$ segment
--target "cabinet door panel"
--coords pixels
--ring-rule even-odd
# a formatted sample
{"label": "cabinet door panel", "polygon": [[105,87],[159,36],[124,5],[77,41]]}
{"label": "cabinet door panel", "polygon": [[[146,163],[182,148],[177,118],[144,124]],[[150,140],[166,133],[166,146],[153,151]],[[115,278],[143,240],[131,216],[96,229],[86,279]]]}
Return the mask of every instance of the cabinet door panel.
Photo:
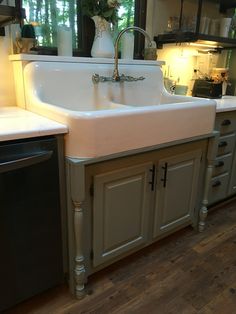
{"label": "cabinet door panel", "polygon": [[[200,165],[201,151],[197,151],[177,156],[160,161],[158,169],[158,183],[155,204],[155,210],[154,229],[153,236],[155,237],[163,233],[175,228],[184,223],[192,221],[196,196],[196,192]],[[166,184],[163,183],[165,168],[167,164],[166,175]]]}
{"label": "cabinet door panel", "polygon": [[94,181],[94,202],[93,241],[94,257],[93,264],[96,266],[125,252],[145,242],[147,238],[147,230],[150,196],[150,188],[148,184],[152,163],[146,163],[144,164],[115,171],[95,176]]}

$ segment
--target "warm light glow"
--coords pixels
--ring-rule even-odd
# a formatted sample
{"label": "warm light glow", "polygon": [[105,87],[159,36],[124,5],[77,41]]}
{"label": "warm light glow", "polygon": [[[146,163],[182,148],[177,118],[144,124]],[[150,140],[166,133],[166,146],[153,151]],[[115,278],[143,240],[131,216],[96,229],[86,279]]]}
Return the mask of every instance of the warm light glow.
{"label": "warm light glow", "polygon": [[191,43],[188,45],[195,47],[202,47],[215,49],[218,48],[222,48],[222,47],[215,44],[200,43]]}

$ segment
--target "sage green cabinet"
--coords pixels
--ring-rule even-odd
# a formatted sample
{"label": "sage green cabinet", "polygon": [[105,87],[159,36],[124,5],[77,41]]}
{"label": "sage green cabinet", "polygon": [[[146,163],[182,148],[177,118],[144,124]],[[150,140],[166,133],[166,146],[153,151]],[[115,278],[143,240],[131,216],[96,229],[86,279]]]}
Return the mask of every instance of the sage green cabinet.
{"label": "sage green cabinet", "polygon": [[154,222],[153,237],[157,237],[164,233],[176,228],[182,225],[193,221],[194,209],[196,201],[196,196],[198,185],[198,180],[200,169],[200,163],[202,154],[200,150],[178,155],[160,160],[158,168],[157,188],[155,200]]}
{"label": "sage green cabinet", "polygon": [[79,298],[84,291],[84,285],[88,276],[101,269],[177,230],[190,224],[196,226],[198,221],[198,213],[201,207],[203,196],[203,184],[209,139],[207,136],[198,140],[170,145],[161,145],[154,149],[147,150],[134,153],[120,153],[116,158],[107,156],[90,160],[67,159],[68,237],[69,241],[70,287]]}
{"label": "sage green cabinet", "polygon": [[96,267],[111,260],[123,255],[127,252],[152,242],[155,238],[160,237],[165,233],[173,231],[184,225],[193,223],[194,219],[194,210],[196,203],[196,195],[198,187],[198,179],[200,171],[200,164],[202,153],[201,149],[187,151],[178,154],[176,148],[172,155],[170,149],[165,155],[165,151],[147,156],[147,162],[130,167],[125,167],[111,171],[98,173],[93,176],[93,185],[94,189],[93,200],[93,267]]}
{"label": "sage green cabinet", "polygon": [[208,199],[209,205],[220,201],[236,193],[236,152],[235,148],[236,138],[236,111],[230,111],[228,112],[221,112],[217,113],[216,117],[215,128],[220,134],[216,149],[216,155],[215,159],[212,179],[210,183]]}
{"label": "sage green cabinet", "polygon": [[153,164],[148,162],[134,167],[129,167],[94,176],[93,218],[93,266],[95,267],[132,249],[146,243],[148,234],[148,225],[150,209],[150,199],[151,191],[149,183],[150,177],[150,170]]}

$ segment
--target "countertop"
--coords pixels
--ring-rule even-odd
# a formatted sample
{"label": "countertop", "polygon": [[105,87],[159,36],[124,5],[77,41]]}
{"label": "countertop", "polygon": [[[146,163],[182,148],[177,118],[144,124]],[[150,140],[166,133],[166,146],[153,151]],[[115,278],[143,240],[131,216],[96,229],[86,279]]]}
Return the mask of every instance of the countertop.
{"label": "countertop", "polygon": [[58,134],[64,134],[68,132],[67,126],[56,122],[33,113],[22,109],[18,107],[7,106],[5,107],[0,107],[0,141],[12,140],[42,136]]}
{"label": "countertop", "polygon": [[236,96],[224,96],[220,99],[215,99],[216,103],[217,103],[216,112],[223,112],[232,111],[236,110]]}

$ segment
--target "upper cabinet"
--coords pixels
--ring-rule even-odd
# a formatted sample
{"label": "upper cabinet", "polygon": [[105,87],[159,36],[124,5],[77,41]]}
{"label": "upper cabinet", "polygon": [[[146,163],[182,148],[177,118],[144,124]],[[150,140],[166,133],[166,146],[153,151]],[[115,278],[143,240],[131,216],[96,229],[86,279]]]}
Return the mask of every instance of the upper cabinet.
{"label": "upper cabinet", "polygon": [[4,36],[5,32],[3,27],[14,23],[20,23],[21,20],[25,18],[25,11],[21,6],[21,1],[15,1],[15,6],[2,5],[1,3],[0,8],[0,36]]}
{"label": "upper cabinet", "polygon": [[187,42],[197,43],[203,45],[211,45],[215,48],[229,48],[236,47],[236,15],[234,15],[236,4],[236,0],[179,0],[175,1],[167,0],[158,0],[156,3],[156,25],[154,25],[154,31],[156,35],[154,39],[160,49],[165,44]]}

